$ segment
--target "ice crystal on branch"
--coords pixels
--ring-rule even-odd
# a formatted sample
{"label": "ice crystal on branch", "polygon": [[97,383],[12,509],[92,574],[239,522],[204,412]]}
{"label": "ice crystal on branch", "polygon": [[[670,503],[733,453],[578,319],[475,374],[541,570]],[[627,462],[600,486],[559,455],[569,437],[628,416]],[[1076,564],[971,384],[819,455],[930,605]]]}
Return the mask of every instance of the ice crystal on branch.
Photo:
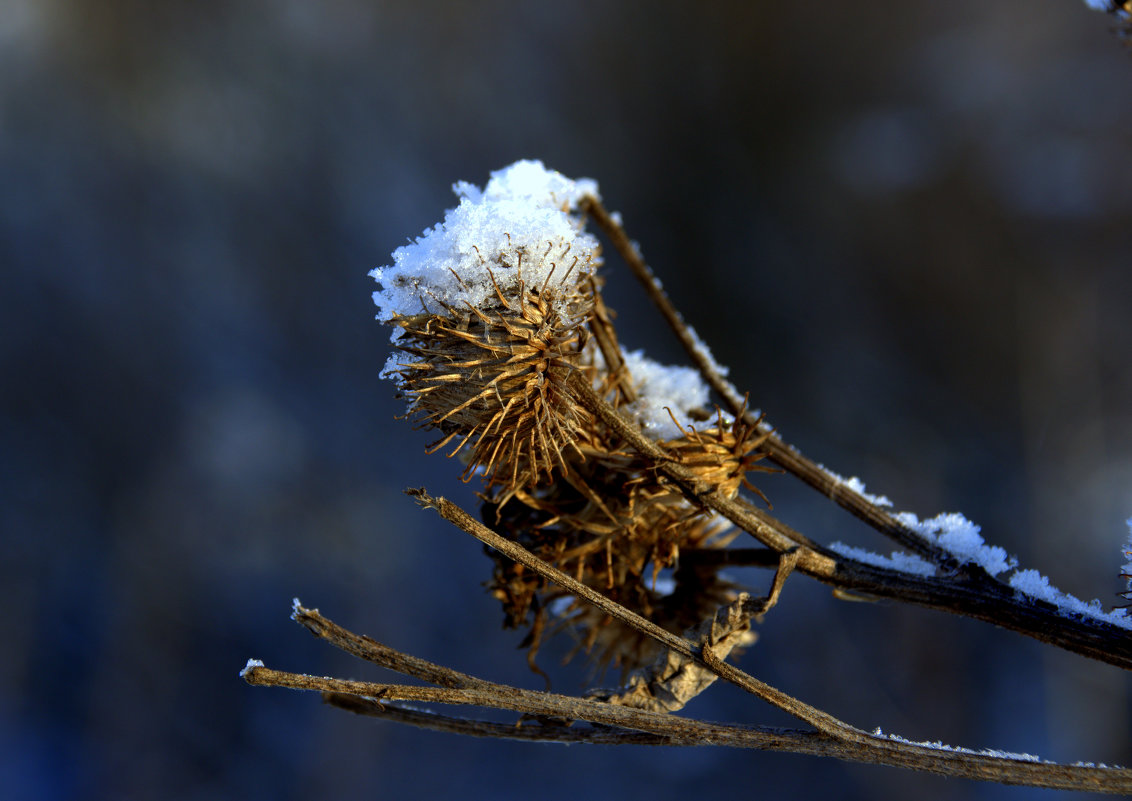
{"label": "ice crystal on branch", "polygon": [[1122,567],[1120,576],[1125,579],[1128,589],[1120,594],[1127,600],[1132,601],[1132,517],[1125,521],[1129,528],[1129,536],[1127,541],[1122,549],[1122,553],[1127,561]]}
{"label": "ice crystal on branch", "polygon": [[1003,547],[987,545],[980,533],[980,526],[972,522],[960,513],[944,513],[923,521],[919,520],[915,514],[904,512],[896,515],[897,519],[955,557],[961,564],[972,562],[983,568],[989,575],[994,576],[1017,566],[1017,560],[1009,557]]}
{"label": "ice crystal on branch", "polygon": [[937,573],[934,565],[917,556],[896,551],[887,556],[839,542],[835,542],[830,544],[830,549],[836,553],[866,564],[898,571],[914,575],[933,576]]}

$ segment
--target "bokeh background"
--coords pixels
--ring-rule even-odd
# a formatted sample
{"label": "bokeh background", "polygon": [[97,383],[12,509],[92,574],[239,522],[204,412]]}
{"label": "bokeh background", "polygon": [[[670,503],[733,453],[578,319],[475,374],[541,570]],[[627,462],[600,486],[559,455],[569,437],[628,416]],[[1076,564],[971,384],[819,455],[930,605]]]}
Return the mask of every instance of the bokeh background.
{"label": "bokeh background", "polygon": [[[421,453],[430,436],[394,419],[401,407],[378,375],[389,335],[374,322],[367,271],[443,215],[454,180],[479,182],[517,158],[539,158],[569,176],[595,178],[689,319],[788,441],[921,516],[961,510],[997,542],[1077,596],[1115,602],[1132,491],[1132,56],[1109,34],[1110,20],[1074,0],[812,3],[544,2],[0,0],[0,572],[5,622],[0,657],[0,786],[5,799],[676,798],[741,795],[859,799],[1051,798],[1055,795],[807,758],[722,750],[542,746],[468,740],[357,718],[302,694],[247,687],[236,675],[250,656],[284,669],[376,679],[380,674],[318,642],[288,620],[292,596],[388,644],[483,677],[540,688],[482,584],[490,567],[478,545],[402,497],[412,484],[470,502],[456,465]],[[1057,759],[1132,763],[1128,677],[991,627],[916,609],[834,601],[824,587],[796,578],[742,665],[760,677],[857,725],[945,743],[1031,752]],[[780,517],[815,538],[886,547],[825,500],[781,475],[762,482]],[[613,257],[606,272],[623,342],[671,362],[681,353]],[[716,688],[687,710],[703,718],[789,724],[780,714],[728,688]],[[568,642],[542,652],[561,692],[596,684],[583,664],[555,667]]]}

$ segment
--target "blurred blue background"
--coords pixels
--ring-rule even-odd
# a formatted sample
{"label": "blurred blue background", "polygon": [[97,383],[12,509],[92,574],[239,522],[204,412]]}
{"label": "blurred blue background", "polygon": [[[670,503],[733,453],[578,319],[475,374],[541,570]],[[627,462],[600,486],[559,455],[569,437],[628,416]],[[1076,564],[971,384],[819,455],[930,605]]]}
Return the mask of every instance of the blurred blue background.
{"label": "blurred blue background", "polygon": [[[324,646],[288,620],[292,597],[390,645],[490,679],[542,688],[482,587],[490,566],[478,545],[402,497],[403,486],[420,484],[469,504],[455,464],[421,453],[430,436],[393,419],[402,408],[378,376],[389,335],[374,322],[367,271],[443,215],[454,180],[477,182],[518,158],[538,158],[571,177],[594,177],[688,318],[789,442],[922,517],[962,510],[987,536],[1080,597],[1115,602],[1132,493],[1132,59],[1108,32],[1109,20],[1073,0],[818,3],[490,2],[0,0],[0,513],[5,630],[0,665],[0,783],[5,799],[686,798],[693,794],[879,799],[1038,798],[1055,796],[810,758],[722,750],[568,747],[468,740],[357,718],[302,694],[247,687],[236,675],[249,656],[283,669],[377,680],[382,674]],[[960,745],[1025,751],[1059,759],[1132,763],[1129,680],[1117,670],[1051,651],[1012,633],[918,609],[835,602],[824,587],[795,578],[742,664],[752,673],[859,726]],[[887,547],[823,499],[779,475],[761,482],[782,518],[817,539]],[[682,359],[674,343],[612,255],[606,274],[623,341],[665,361]],[[729,688],[716,688],[687,709],[702,718],[788,724],[782,716]],[[541,655],[564,693],[595,684],[581,664],[555,668],[567,642]]]}

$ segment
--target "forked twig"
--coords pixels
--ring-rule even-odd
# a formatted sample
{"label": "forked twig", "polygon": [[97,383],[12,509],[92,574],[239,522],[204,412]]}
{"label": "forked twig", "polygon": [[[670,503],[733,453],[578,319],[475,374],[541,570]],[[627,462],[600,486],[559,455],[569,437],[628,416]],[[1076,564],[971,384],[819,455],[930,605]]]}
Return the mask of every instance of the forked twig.
{"label": "forked twig", "polygon": [[[1097,619],[1065,617],[1051,604],[1019,596],[1014,590],[973,564],[955,566],[953,556],[892,516],[886,511],[771,433],[763,445],[771,460],[903,547],[945,569],[944,577],[915,576],[901,571],[876,567],[833,553],[783,525],[772,516],[740,500],[729,501],[708,489],[694,487],[690,472],[665,457],[659,446],[622,418],[588,387],[577,389],[580,398],[636,450],[656,460],[658,468],[684,489],[689,498],[717,511],[770,548],[780,552],[796,545],[802,549],[799,570],[840,590],[882,598],[890,598],[993,623],[1078,654],[1132,671],[1132,638],[1127,630]],[[603,230],[667,322],[708,384],[724,399],[731,412],[753,425],[759,422],[747,409],[744,397],[731,384],[672,303],[622,227],[595,197],[587,196],[581,203],[582,209]]]}
{"label": "forked twig", "polygon": [[[745,398],[729,380],[669,298],[637,247],[629,238],[620,224],[595,196],[587,196],[580,204],[583,210],[608,237],[655,307],[668,324],[691,360],[708,384],[726,403],[729,412],[753,426],[758,422],[746,407]],[[771,433],[763,445],[771,461],[803,481],[906,549],[929,560],[940,562],[948,559],[946,553],[860,494],[852,490],[823,468]]]}
{"label": "forked twig", "polygon": [[[407,676],[443,686],[431,687],[340,680],[274,670],[253,661],[240,673],[249,684],[321,692],[326,702],[347,710],[425,728],[478,736],[526,740],[604,744],[712,745],[833,757],[844,760],[907,768],[949,776],[1054,789],[1075,789],[1118,794],[1132,792],[1132,770],[1041,762],[1027,756],[948,749],[859,732],[859,736],[841,737],[822,732],[704,722],[652,711],[497,684],[430,663],[351,632],[296,602],[292,617],[317,636],[347,652]],[[526,722],[515,725],[450,716],[400,705],[407,701],[503,710],[524,714]],[[701,655],[714,670],[719,667],[709,647]],[[626,609],[621,619],[632,620],[633,614]]]}
{"label": "forked twig", "polygon": [[[706,438],[668,412],[684,439],[650,439],[642,429],[654,424],[630,408],[668,398],[630,375],[596,279],[589,274],[575,286],[548,290],[557,262],[551,262],[539,289],[528,293],[524,279],[547,265],[523,260],[529,249],[509,233],[491,258],[515,269],[510,284],[486,270],[501,310],[483,313],[469,302],[476,324],[398,310],[401,301],[386,295],[391,321],[408,328],[410,344],[398,347],[430,362],[401,364],[399,383],[443,436],[439,448],[459,436],[479,436],[465,476],[484,470],[499,532],[448,500],[416,488],[407,494],[498,553],[494,589],[514,619],[536,613],[532,636],[541,631],[542,604],[567,592],[587,616],[595,606],[601,627],[613,620],[663,649],[656,661],[635,670],[622,688],[574,697],[498,684],[409,655],[339,626],[295,601],[293,618],[316,636],[348,653],[423,684],[354,681],[273,670],[252,659],[241,674],[249,684],[320,692],[326,702],[350,711],[430,729],[484,737],[611,744],[712,745],[819,755],[1009,784],[1132,794],[1132,769],[1048,763],[1026,755],[952,748],[863,731],[752,676],[725,659],[756,640],[749,623],[775,606],[788,576],[795,570],[851,594],[889,598],[987,621],[1098,660],[1132,670],[1132,640],[1117,615],[1068,617],[1060,607],[1018,593],[942,539],[914,530],[845,481],[800,455],[756,416],[675,308],[620,225],[593,196],[561,205],[560,213],[582,210],[606,233],[676,334],[703,377],[742,422],[725,429],[724,413]],[[739,496],[739,479],[761,455],[760,445],[773,462],[831,498],[920,558],[850,558],[805,536]],[[614,541],[626,547],[617,557],[636,583],[648,558],[658,571],[678,564],[675,581],[733,563],[776,568],[765,598],[731,594],[730,585],[702,592],[696,602],[733,599],[679,636],[596,590],[639,605],[614,579]],[[720,678],[801,720],[810,730],[712,723],[673,715]],[[413,703],[496,710],[521,716],[514,725],[414,708]],[[591,268],[597,263],[596,240],[563,237],[546,240],[544,258],[559,241],[561,259],[577,244]],[[730,537],[709,509],[758,540],[761,548],[723,550]],[[588,482],[616,495],[628,486],[622,507],[612,507]],[[516,168],[550,180],[541,164],[521,163]],[[509,499],[522,507],[505,519],[498,512]],[[476,281],[449,269],[465,293]],[[656,622],[685,620],[653,607]],[[579,462],[566,461],[559,450],[572,445]],[[567,541],[578,534],[588,538],[581,546]],[[520,301],[516,310],[500,282]],[[978,559],[994,573],[998,562]],[[564,227],[577,234],[576,218]],[[413,247],[434,247],[421,238]]]}
{"label": "forked twig", "polygon": [[652,664],[633,671],[620,691],[600,694],[603,701],[662,712],[676,712],[715,682],[724,661],[736,648],[744,648],[756,641],[756,635],[750,631],[750,619],[763,615],[776,605],[785,581],[797,563],[798,553],[796,549],[780,555],[768,595],[759,602],[752,602],[747,593],[742,593],[730,604],[718,610],[713,616],[685,634],[686,638],[699,643],[704,662],[711,667],[699,664],[695,659],[670,650],[661,654]]}
{"label": "forked twig", "polygon": [[584,599],[615,619],[648,636],[665,647],[706,667],[721,677],[822,731],[844,739],[868,735],[815,708],[811,707],[730,665],[708,656],[711,650],[677,636],[609,599],[542,560],[530,551],[489,529],[458,506],[442,497],[433,497],[422,488],[407,491],[423,507],[433,509],[442,517],[482,542],[578,597]]}

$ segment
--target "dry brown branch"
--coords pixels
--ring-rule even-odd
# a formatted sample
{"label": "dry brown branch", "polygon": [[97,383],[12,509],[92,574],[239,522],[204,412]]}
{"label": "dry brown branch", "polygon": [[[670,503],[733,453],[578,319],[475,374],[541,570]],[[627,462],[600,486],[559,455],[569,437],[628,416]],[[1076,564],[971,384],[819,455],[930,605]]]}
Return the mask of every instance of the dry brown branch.
{"label": "dry brown branch", "polygon": [[[718,677],[715,672],[700,665],[693,659],[670,650],[657,657],[653,664],[632,672],[621,690],[591,696],[608,703],[659,712],[676,712],[714,683]],[[701,649],[709,649],[722,661],[737,648],[744,648],[754,643],[757,637],[750,629],[751,609],[748,596],[744,593],[734,602],[721,610],[694,630],[685,633],[685,638],[698,643]]]}
{"label": "dry brown branch", "polygon": [[[583,200],[582,207],[608,237],[653,304],[668,324],[691,360],[709,385],[724,400],[731,414],[744,417],[753,424],[756,420],[747,409],[745,398],[725,376],[664,291],[638,249],[619,224],[597,198],[590,196]],[[783,469],[806,483],[911,552],[934,561],[945,561],[948,555],[858,493],[854,492],[827,471],[772,433],[765,445],[769,458]]]}
{"label": "dry brown branch", "polygon": [[[849,595],[891,599],[993,623],[1092,659],[1132,670],[1132,638],[1117,615],[1066,614],[1066,609],[1025,595],[989,573],[1002,570],[983,550],[977,559],[905,524],[846,481],[806,458],[747,410],[747,404],[673,305],[618,222],[592,195],[565,202],[555,195],[549,207],[562,216],[555,240],[522,240],[503,228],[486,254],[475,245],[466,276],[449,270],[463,292],[479,269],[483,308],[441,300],[420,276],[401,277],[418,291],[423,313],[393,310],[385,321],[402,329],[396,347],[408,356],[392,373],[420,424],[442,433],[436,447],[467,444],[464,478],[483,477],[482,520],[442,497],[417,489],[406,491],[420,504],[488,546],[495,569],[488,589],[501,601],[510,626],[528,626],[531,665],[544,632],[572,626],[586,649],[634,670],[621,688],[572,697],[497,684],[404,653],[355,634],[295,602],[294,619],[327,643],[423,685],[353,681],[272,670],[253,660],[242,674],[249,684],[318,691],[329,704],[362,714],[436,730],[493,738],[610,744],[711,745],[810,754],[1010,784],[1113,793],[1132,793],[1132,769],[1048,763],[1026,755],[952,748],[863,731],[768,684],[724,660],[756,641],[749,624],[775,607],[787,577],[799,572]],[[704,380],[728,404],[734,419],[704,409],[706,390],[668,415],[677,432],[660,435],[654,412],[670,395],[652,390],[641,374],[660,373],[620,347],[594,271],[601,261],[596,239],[576,239],[583,222],[573,211],[589,216],[607,235],[679,338]],[[740,496],[741,487],[762,495],[746,478],[764,456],[862,519],[914,556],[897,560],[821,544]],[[720,678],[811,726],[807,731],[710,723],[673,715]],[[755,599],[716,572],[726,564],[776,568],[767,596]],[[513,725],[406,706],[415,703],[488,709],[520,715]],[[761,548],[727,548],[740,531],[756,538]],[[673,590],[658,591],[657,576],[671,570]]]}
{"label": "dry brown branch", "polygon": [[[588,387],[579,387],[579,398],[634,448],[657,460],[658,468],[680,485],[690,497],[723,514],[770,549],[780,552],[797,544],[802,549],[799,570],[840,590],[906,602],[991,623],[1064,649],[1127,670],[1132,669],[1132,635],[1126,630],[1100,620],[1066,617],[1052,604],[1024,597],[974,564],[955,566],[953,557],[836,477],[772,433],[763,444],[771,460],[903,547],[944,569],[943,577],[926,577],[875,567],[832,553],[774,519],[771,515],[738,499],[731,502],[706,488],[694,486],[687,470],[667,459],[659,447],[621,417]],[[755,423],[743,398],[722,373],[667,296],[635,246],[618,223],[594,197],[585,198],[582,207],[609,238],[711,387],[725,400],[733,414]]]}
{"label": "dry brown branch", "polygon": [[831,716],[799,701],[732,666],[715,659],[711,649],[677,636],[610,600],[566,574],[541,560],[529,551],[493,532],[455,504],[442,497],[435,498],[422,489],[408,491],[422,506],[435,510],[442,517],[494,549],[534,571],[571,593],[593,604],[615,619],[650,637],[665,647],[707,668],[720,677],[826,733],[834,733],[843,738],[854,738],[865,734]]}
{"label": "dry brown branch", "polygon": [[[712,745],[836,757],[843,760],[893,766],[965,778],[1056,789],[1074,789],[1116,794],[1132,792],[1132,770],[1041,762],[1021,755],[953,750],[864,733],[848,738],[817,732],[711,723],[589,699],[521,689],[469,676],[399,652],[366,637],[358,636],[296,602],[293,618],[332,645],[407,676],[432,683],[442,682],[447,686],[433,687],[351,681],[278,671],[252,661],[241,674],[249,684],[320,692],[328,703],[354,712],[438,730],[477,736],[544,741],[613,744]],[[401,706],[407,702],[468,706],[521,713],[525,718],[513,725],[450,716]],[[578,720],[591,724],[579,728]]]}

